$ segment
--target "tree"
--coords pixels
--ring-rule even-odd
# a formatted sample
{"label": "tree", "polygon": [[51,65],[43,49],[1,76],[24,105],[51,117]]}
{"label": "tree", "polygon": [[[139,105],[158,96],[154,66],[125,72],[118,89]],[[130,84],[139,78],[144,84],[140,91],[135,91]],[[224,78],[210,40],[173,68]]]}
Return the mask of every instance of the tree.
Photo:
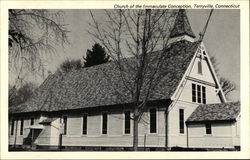
{"label": "tree", "polygon": [[[237,88],[235,83],[223,77],[220,77],[219,80],[219,82],[224,93],[227,98],[228,98],[229,93],[230,93],[236,90]],[[219,72],[217,60],[216,60],[215,56],[211,56],[211,58],[210,59],[215,71],[218,76],[220,74],[217,72]]]}
{"label": "tree", "polygon": [[101,64],[108,62],[110,57],[107,54],[105,50],[105,48],[103,48],[100,44],[96,43],[92,46],[92,50],[90,50],[88,49],[86,54],[86,58],[83,57],[84,61],[85,59],[84,66],[84,67],[88,67]]}
{"label": "tree", "polygon": [[62,70],[64,72],[68,72],[72,70],[78,70],[82,68],[82,63],[80,59],[76,60],[72,60],[66,59],[60,66],[60,70]]}
{"label": "tree", "polygon": [[9,85],[9,107],[15,107],[27,101],[32,95],[37,86],[33,83],[26,83],[18,89]]}
{"label": "tree", "polygon": [[[138,124],[141,119],[142,121],[142,116],[147,106],[148,99],[153,96],[154,90],[161,80],[165,75],[162,69],[164,65],[168,65],[163,63],[166,59],[172,56],[171,53],[167,54],[164,52],[168,47],[169,34],[173,26],[173,23],[177,12],[170,10],[105,10],[105,14],[107,19],[106,22],[96,20],[91,10],[90,13],[93,21],[90,25],[92,30],[88,32],[95,37],[107,50],[109,55],[112,59],[113,62],[119,70],[121,79],[125,88],[129,91],[130,95],[125,95],[130,98],[133,109],[133,117],[132,117],[134,125],[133,130],[133,149],[136,151],[138,147]],[[159,54],[155,54],[153,59],[148,57],[158,50],[160,50]],[[129,56],[133,56],[133,59],[125,59]]]}
{"label": "tree", "polygon": [[220,84],[225,95],[226,96],[231,92],[237,89],[235,83],[231,82],[231,81],[225,78],[221,77],[219,81],[220,81]]}
{"label": "tree", "polygon": [[68,31],[63,22],[63,12],[43,9],[10,9],[9,12],[9,63],[10,69],[15,69],[19,78],[23,72],[28,71],[36,74],[44,69],[43,63],[45,58],[48,54],[54,52],[54,46],[59,45],[59,44],[63,46],[69,41],[67,35]]}

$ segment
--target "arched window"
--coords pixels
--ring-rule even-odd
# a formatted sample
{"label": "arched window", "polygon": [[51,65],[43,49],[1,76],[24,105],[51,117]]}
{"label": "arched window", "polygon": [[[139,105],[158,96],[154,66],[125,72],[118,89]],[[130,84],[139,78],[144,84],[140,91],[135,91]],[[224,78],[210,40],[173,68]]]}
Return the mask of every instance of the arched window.
{"label": "arched window", "polygon": [[202,74],[202,65],[201,61],[202,60],[198,61],[198,73],[201,74]]}

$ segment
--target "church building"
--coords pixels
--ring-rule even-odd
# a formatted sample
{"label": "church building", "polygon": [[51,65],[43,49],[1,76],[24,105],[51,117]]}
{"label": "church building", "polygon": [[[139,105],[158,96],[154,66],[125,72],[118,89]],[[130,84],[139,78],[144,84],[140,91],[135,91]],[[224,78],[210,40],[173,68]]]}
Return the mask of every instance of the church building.
{"label": "church building", "polygon": [[[57,72],[48,76],[47,78],[36,90],[33,96],[26,102],[15,108],[9,108],[9,146],[17,146],[37,148],[56,148],[61,147],[66,149],[75,148],[86,149],[100,147],[102,151],[108,148],[127,150],[133,146],[133,109],[129,95],[120,79],[119,70],[113,62],[103,64],[69,72],[63,76]],[[150,97],[149,102],[140,122],[138,127],[139,137],[139,148],[145,148],[149,150],[158,150],[175,147],[189,148],[218,149],[225,148],[232,149],[240,146],[240,102],[228,102],[225,97],[215,72],[204,44],[202,41],[196,40],[190,24],[185,10],[180,9],[175,19],[174,27],[170,34],[169,45],[165,52],[174,53],[172,57],[166,59],[166,66],[162,66],[166,75],[156,88],[152,97]],[[117,88],[125,95],[122,97],[117,94]],[[108,79],[104,74],[108,74]]]}

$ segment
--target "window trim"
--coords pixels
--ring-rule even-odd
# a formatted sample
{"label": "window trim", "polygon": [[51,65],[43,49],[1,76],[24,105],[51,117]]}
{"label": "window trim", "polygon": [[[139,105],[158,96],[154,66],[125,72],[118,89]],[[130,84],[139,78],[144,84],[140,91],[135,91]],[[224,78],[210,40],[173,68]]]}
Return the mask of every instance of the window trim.
{"label": "window trim", "polygon": [[[148,121],[149,119],[148,125],[149,123],[148,128],[148,134],[158,134],[158,126],[159,128],[158,123],[158,116],[159,118],[158,113],[158,108],[156,107],[149,107],[148,110],[148,118],[149,116]],[[151,133],[150,128],[150,110],[152,109],[156,109],[156,132],[155,133]]]}
{"label": "window trim", "polygon": [[[108,131],[109,131],[108,127],[109,129],[108,121],[109,123],[109,113],[107,111],[101,112],[101,131],[100,129],[101,135],[108,135],[109,132]],[[107,133],[105,134],[103,134],[103,114],[107,113],[105,114],[107,114],[107,131],[106,130]]]}
{"label": "window trim", "polygon": [[[87,136],[88,134],[88,113],[84,112],[82,115],[81,126],[81,135],[83,136]],[[87,118],[86,122],[87,122],[86,130],[86,134],[83,134],[83,130],[84,120],[84,115],[85,115],[87,116],[86,120]]]}
{"label": "window trim", "polygon": [[[124,109],[123,116],[123,135],[131,135],[132,133],[132,129],[131,126],[132,128],[132,123],[131,114],[132,114],[131,110],[127,110],[129,109],[125,110]],[[130,133],[125,133],[125,112],[129,112],[128,111],[130,112]]]}
{"label": "window trim", "polygon": [[[185,109],[183,108],[179,108],[178,112],[179,118],[178,117],[179,126],[178,124],[179,128],[179,131],[178,131],[180,135],[184,135],[185,133]],[[180,110],[183,110],[183,133],[181,133],[181,129],[180,124],[181,120],[180,122]]]}

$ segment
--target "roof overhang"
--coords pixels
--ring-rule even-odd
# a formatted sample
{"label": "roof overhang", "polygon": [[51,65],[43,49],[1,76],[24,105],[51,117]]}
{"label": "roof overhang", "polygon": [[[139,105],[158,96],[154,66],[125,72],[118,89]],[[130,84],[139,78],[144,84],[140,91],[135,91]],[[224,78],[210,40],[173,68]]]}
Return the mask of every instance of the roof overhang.
{"label": "roof overhang", "polygon": [[237,121],[234,119],[230,119],[226,120],[211,120],[197,121],[188,121],[184,122],[188,125],[191,124],[199,124],[214,123],[231,123]]}
{"label": "roof overhang", "polygon": [[44,126],[42,125],[32,125],[25,127],[25,129],[44,129]]}

